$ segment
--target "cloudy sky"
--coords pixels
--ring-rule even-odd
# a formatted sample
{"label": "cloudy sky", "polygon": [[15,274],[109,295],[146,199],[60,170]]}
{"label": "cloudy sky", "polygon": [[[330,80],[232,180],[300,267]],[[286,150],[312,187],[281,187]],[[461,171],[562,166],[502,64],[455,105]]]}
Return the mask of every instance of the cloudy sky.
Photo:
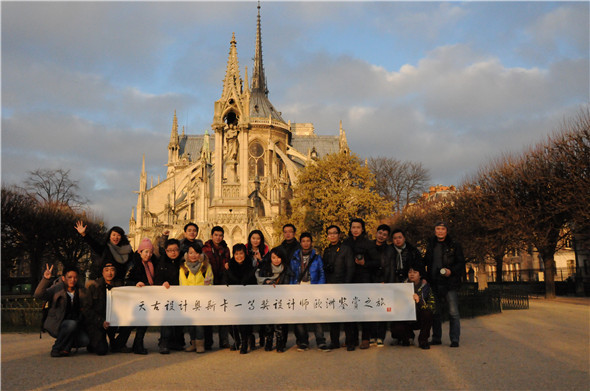
{"label": "cloudy sky", "polygon": [[[421,2],[263,2],[261,11],[264,64],[272,103],[292,122],[313,122],[318,134],[337,134],[342,119],[351,149],[363,158],[382,156],[422,162],[431,174],[433,184],[457,184],[481,165],[505,152],[518,151],[544,138],[589,101],[589,2]],[[2,184],[20,184],[30,170],[41,168],[64,168],[80,183],[82,194],[91,200],[91,207],[105,218],[107,226],[120,225],[127,231],[132,207],[136,205],[142,154],[146,155],[147,176],[164,177],[173,111],[188,134],[203,134],[212,122],[214,101],[220,98],[231,36],[235,31],[242,78],[245,66],[252,70],[256,29],[256,2],[68,2],[1,2],[2,105]]]}

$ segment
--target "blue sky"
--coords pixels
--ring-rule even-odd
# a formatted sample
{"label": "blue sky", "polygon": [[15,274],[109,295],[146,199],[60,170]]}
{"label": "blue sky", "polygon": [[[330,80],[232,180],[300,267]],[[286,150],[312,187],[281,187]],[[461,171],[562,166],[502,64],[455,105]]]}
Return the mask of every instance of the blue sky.
{"label": "blue sky", "polygon": [[[421,162],[430,172],[433,184],[456,184],[501,153],[520,151],[544,138],[589,102],[589,2],[263,2],[261,10],[264,64],[272,103],[292,122],[313,122],[318,134],[336,134],[341,119],[352,150],[363,158],[385,156]],[[202,134],[212,123],[213,103],[220,97],[231,37],[235,31],[242,78],[247,65],[251,76],[256,30],[256,2],[2,2],[2,184],[20,184],[30,170],[42,167],[70,169],[91,205],[110,224],[127,228],[138,187],[142,156],[145,152],[148,176],[164,178],[168,143],[174,109],[188,134]]]}

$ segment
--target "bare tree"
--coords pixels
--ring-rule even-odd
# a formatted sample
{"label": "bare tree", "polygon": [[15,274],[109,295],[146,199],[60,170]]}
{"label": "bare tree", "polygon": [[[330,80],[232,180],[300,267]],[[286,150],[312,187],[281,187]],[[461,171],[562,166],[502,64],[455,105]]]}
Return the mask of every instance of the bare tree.
{"label": "bare tree", "polygon": [[56,204],[67,205],[70,207],[79,207],[86,204],[87,200],[78,193],[79,189],[78,181],[72,180],[69,176],[70,170],[54,169],[38,169],[29,172],[29,176],[24,181],[24,188],[28,193],[33,195],[41,202],[47,204]]}
{"label": "bare tree", "polygon": [[420,162],[401,161],[397,159],[384,157],[378,157],[368,159],[368,166],[375,176],[376,180],[375,190],[384,198],[395,203],[395,210],[399,213],[409,204],[416,201],[426,189],[430,176],[427,169],[424,168]]}

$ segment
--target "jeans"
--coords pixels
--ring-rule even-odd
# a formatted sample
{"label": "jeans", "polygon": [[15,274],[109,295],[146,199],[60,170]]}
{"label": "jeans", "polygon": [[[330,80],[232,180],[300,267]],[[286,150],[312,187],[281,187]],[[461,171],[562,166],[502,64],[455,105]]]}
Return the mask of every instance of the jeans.
{"label": "jeans", "polygon": [[79,326],[79,322],[75,320],[67,319],[62,321],[58,331],[58,335],[52,349],[56,351],[70,351],[72,347],[76,348],[88,346],[90,341],[88,336],[84,330]]}
{"label": "jeans", "polygon": [[[295,324],[295,331],[296,341],[297,345],[306,344],[304,345],[309,345],[308,330],[307,328],[308,324]],[[321,323],[317,323],[313,324],[309,324],[309,328],[313,328],[316,342],[316,345],[319,347],[326,344],[326,340],[325,340],[323,328]]]}
{"label": "jeans", "polygon": [[448,306],[449,318],[449,334],[451,342],[455,342],[459,343],[460,335],[460,317],[458,305],[458,295],[456,290],[449,290],[444,296],[435,289],[435,298],[438,308],[433,318],[432,333],[432,341],[441,341],[442,333],[442,328],[441,313],[444,305]]}

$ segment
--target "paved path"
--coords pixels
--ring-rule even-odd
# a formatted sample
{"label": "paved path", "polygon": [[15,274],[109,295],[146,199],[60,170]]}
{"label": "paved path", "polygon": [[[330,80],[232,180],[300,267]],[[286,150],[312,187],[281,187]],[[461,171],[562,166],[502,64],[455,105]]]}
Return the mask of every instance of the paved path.
{"label": "paved path", "polygon": [[[288,350],[282,354],[257,350],[244,356],[227,350],[202,354],[175,352],[167,356],[156,353],[157,334],[151,333],[146,338],[149,355],[120,354],[100,357],[82,351],[72,358],[50,358],[48,353],[54,340],[45,334],[41,340],[34,334],[2,333],[2,390],[57,389],[75,390],[88,389],[113,390],[251,389],[258,390],[309,389],[352,390],[402,389],[539,390],[590,390],[590,299],[575,299],[551,301],[533,299],[529,310],[511,311],[462,321],[461,348],[449,349],[447,336],[443,336],[443,344],[425,352],[417,347],[388,346],[348,352],[342,349],[326,353],[315,350],[296,352],[291,335]],[[448,324],[443,324],[443,332],[448,332]]]}

